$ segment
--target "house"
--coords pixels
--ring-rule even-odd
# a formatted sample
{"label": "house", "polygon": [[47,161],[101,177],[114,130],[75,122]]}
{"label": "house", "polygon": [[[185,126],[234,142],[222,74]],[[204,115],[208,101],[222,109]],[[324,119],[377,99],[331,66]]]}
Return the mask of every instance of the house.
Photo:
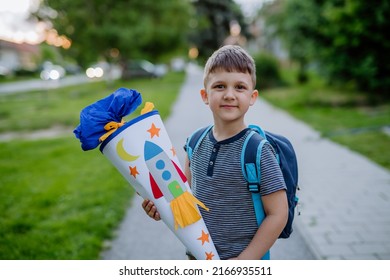
{"label": "house", "polygon": [[33,45],[25,43],[16,43],[0,39],[0,64],[1,68],[5,68],[12,72],[19,69],[24,69],[31,70],[36,68],[36,64],[35,62],[40,53],[39,49],[39,45]]}

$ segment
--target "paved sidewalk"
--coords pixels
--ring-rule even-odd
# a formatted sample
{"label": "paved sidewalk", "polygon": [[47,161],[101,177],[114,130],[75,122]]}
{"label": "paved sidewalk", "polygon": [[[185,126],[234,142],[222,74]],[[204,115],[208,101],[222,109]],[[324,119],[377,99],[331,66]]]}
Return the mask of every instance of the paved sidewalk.
{"label": "paved sidewalk", "polygon": [[[341,146],[320,137],[319,134],[303,123],[294,119],[284,112],[273,107],[260,99],[250,110],[246,118],[247,123],[259,123],[267,130],[285,135],[292,141],[298,155],[301,192],[298,193],[301,203],[300,210],[302,214],[295,218],[295,231],[290,239],[277,241],[271,252],[272,259],[390,259],[390,172],[359,155]],[[110,248],[102,253],[102,259],[185,259],[185,248],[162,222],[155,222],[147,217],[141,208],[141,199],[136,197],[117,233],[117,238],[113,240]],[[173,108],[171,117],[164,122],[180,160],[185,155],[182,149],[185,139],[194,129],[209,124],[212,118],[208,108],[202,103],[198,93],[202,85],[202,73],[198,67],[190,65],[187,78],[178,99]]]}

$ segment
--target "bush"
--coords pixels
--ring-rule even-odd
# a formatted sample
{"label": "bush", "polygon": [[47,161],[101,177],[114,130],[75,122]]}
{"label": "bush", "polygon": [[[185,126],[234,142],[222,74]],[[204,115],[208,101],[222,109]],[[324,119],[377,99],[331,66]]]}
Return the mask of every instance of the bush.
{"label": "bush", "polygon": [[256,55],[255,54],[254,59],[256,65],[257,89],[263,89],[282,86],[286,84],[282,79],[280,73],[278,60],[273,55],[265,53],[260,53]]}
{"label": "bush", "polygon": [[18,77],[29,78],[36,77],[40,76],[39,75],[38,71],[34,69],[29,69],[21,68],[16,70],[15,69],[14,75]]}

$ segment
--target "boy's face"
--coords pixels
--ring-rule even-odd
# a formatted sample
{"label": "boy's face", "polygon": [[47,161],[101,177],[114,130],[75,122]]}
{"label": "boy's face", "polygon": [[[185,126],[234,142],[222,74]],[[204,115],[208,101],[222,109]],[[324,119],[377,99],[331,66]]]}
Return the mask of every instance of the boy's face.
{"label": "boy's face", "polygon": [[245,114],[251,105],[255,103],[258,95],[258,91],[254,90],[254,86],[251,77],[249,73],[233,72],[228,72],[224,70],[220,70],[213,73],[210,73],[206,82],[206,88],[201,90],[201,95],[204,102],[209,105],[214,117],[214,122],[223,121],[221,122],[243,121]]}

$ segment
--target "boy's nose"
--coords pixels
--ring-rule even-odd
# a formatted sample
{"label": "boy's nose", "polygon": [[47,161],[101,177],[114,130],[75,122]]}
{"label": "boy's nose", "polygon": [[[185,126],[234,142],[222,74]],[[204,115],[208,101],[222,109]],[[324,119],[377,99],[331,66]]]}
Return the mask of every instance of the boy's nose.
{"label": "boy's nose", "polygon": [[234,89],[230,88],[227,88],[225,92],[224,99],[231,99],[235,97],[234,93]]}

